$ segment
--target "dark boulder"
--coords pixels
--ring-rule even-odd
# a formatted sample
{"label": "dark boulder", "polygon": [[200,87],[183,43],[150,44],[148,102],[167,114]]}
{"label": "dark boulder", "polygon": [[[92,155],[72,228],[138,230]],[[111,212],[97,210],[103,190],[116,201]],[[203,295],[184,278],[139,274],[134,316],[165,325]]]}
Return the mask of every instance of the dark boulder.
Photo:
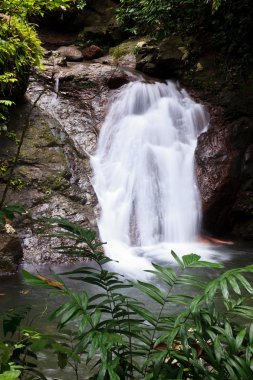
{"label": "dark boulder", "polygon": [[86,60],[90,60],[102,57],[103,55],[103,50],[99,47],[95,45],[92,45],[87,47],[83,49],[82,50],[83,58]]}
{"label": "dark boulder", "polygon": [[130,80],[129,76],[125,73],[123,72],[117,71],[113,74],[112,74],[108,80],[107,84],[110,89],[116,89],[124,85],[130,81]]}
{"label": "dark boulder", "polygon": [[169,79],[170,78],[176,78],[180,76],[182,71],[186,66],[186,61],[189,55],[189,52],[187,47],[180,37],[176,36],[172,36],[162,40],[158,45],[156,42],[152,41],[143,44],[141,47],[137,48],[136,65],[136,69],[141,71],[149,75],[156,76]]}
{"label": "dark boulder", "polygon": [[3,232],[0,236],[0,275],[3,274],[15,273],[17,269],[23,253],[21,243],[18,237],[15,235],[4,233]]}

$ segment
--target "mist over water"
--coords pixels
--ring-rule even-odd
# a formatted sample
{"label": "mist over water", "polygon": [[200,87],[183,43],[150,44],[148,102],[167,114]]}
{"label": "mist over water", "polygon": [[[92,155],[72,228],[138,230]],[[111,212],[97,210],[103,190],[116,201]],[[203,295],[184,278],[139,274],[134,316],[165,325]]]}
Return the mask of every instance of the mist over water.
{"label": "mist over water", "polygon": [[152,260],[153,254],[162,261],[168,256],[171,248],[175,247],[182,247],[182,243],[196,243],[199,234],[201,222],[201,202],[195,175],[194,164],[194,153],[199,135],[207,129],[209,120],[206,112],[203,106],[194,102],[185,91],[178,89],[173,82],[159,83],[152,83],[134,82],[127,85],[112,104],[101,131],[96,153],[91,160],[94,171],[93,183],[101,209],[100,217],[98,223],[101,240],[107,242],[106,253],[114,259],[126,262],[128,266],[145,265],[144,260],[148,263]]}

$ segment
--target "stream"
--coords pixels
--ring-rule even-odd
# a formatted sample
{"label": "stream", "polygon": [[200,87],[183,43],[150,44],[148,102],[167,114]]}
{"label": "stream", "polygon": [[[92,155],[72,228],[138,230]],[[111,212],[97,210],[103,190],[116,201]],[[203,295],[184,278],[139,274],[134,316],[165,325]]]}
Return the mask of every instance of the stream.
{"label": "stream", "polygon": [[[32,272],[39,272],[45,275],[49,275],[49,270],[48,266],[35,267],[31,265],[23,265],[15,276],[6,276],[0,277],[0,311],[4,312],[11,308],[16,309],[25,306],[32,306],[32,314],[29,315],[29,320],[33,319],[31,327],[45,333],[54,333],[55,323],[48,320],[44,312],[52,311],[63,301],[53,298],[49,298],[47,290],[34,287],[32,288],[22,282],[22,268]],[[247,265],[252,263],[253,259],[252,244],[236,243],[232,246],[212,246],[213,259],[218,262],[224,264],[227,269]],[[62,370],[58,369],[56,363],[56,358],[50,351],[46,351],[39,355],[39,365],[46,377],[50,380],[59,379],[64,380],[68,380],[73,377],[73,371],[69,366]],[[51,269],[58,273],[75,269],[79,265],[62,265],[58,266],[52,265]],[[212,269],[200,269],[198,274],[203,274],[211,279],[216,276],[218,270]],[[154,304],[142,296],[135,289],[130,295],[139,297],[143,301],[147,307],[154,308]],[[76,290],[80,289],[81,283],[69,280],[64,276],[65,282],[71,287]],[[88,378],[87,368],[82,364],[80,367],[81,379]],[[91,295],[98,291],[95,287],[85,284],[84,289]],[[142,271],[139,270],[140,278]],[[203,254],[202,259],[206,258]],[[210,253],[211,247],[208,248]]]}

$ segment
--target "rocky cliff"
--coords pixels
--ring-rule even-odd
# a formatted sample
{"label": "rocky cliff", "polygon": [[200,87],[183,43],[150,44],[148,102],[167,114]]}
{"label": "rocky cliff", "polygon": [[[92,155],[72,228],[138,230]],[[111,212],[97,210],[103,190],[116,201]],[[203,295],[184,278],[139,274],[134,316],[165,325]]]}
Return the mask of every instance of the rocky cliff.
{"label": "rocky cliff", "polygon": [[[96,215],[97,201],[91,182],[92,173],[90,165],[90,155],[94,152],[101,123],[104,119],[108,108],[119,87],[131,80],[137,79],[134,75],[118,68],[110,57],[99,59],[95,62],[66,63],[66,57],[61,56],[57,53],[48,52],[48,57],[44,62],[44,71],[35,70],[30,79],[30,83],[27,93],[27,102],[18,107],[10,120],[10,127],[17,132],[17,137],[19,137],[31,105],[43,93],[31,115],[29,126],[14,175],[15,180],[19,182],[19,186],[13,186],[8,193],[7,203],[21,203],[30,213],[16,219],[13,226],[21,237],[25,263],[67,262],[71,259],[58,254],[54,247],[61,243],[54,238],[44,238],[45,231],[41,234],[35,226],[35,221],[42,216],[62,217],[86,227],[96,229]],[[15,154],[16,146],[14,142],[6,140],[0,148],[0,155],[2,159],[7,160]],[[4,186],[4,182],[0,183],[0,193]]]}

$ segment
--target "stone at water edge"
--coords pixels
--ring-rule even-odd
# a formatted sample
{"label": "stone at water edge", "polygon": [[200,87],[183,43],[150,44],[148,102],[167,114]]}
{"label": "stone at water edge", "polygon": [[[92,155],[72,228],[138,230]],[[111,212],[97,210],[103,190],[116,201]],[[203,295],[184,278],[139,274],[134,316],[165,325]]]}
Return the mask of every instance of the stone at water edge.
{"label": "stone at water edge", "polygon": [[20,240],[17,235],[8,234],[3,232],[0,236],[0,275],[2,274],[6,274],[15,273],[17,270],[19,263],[22,258],[23,254],[23,252]]}
{"label": "stone at water edge", "polygon": [[128,75],[126,73],[118,71],[114,72],[109,78],[107,82],[108,87],[111,89],[115,89],[119,88],[127,83],[129,83],[130,80]]}

